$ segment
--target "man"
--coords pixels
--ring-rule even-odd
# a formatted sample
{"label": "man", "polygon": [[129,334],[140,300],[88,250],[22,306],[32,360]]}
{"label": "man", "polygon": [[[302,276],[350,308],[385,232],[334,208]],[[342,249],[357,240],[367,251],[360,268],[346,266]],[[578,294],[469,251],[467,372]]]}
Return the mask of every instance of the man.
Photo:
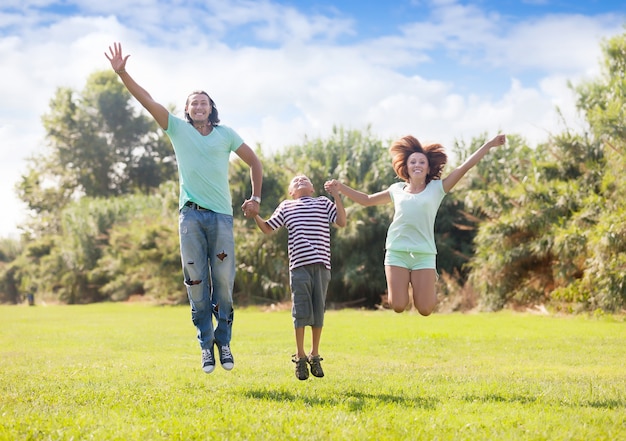
{"label": "man", "polygon": [[[222,367],[229,371],[235,366],[230,346],[234,313],[232,295],[235,273],[235,266],[232,204],[228,179],[228,172],[230,153],[235,152],[250,168],[252,196],[241,205],[246,217],[255,217],[259,211],[262,182],[262,166],[257,156],[234,130],[221,125],[215,104],[205,91],[194,91],[188,96],[185,106],[185,120],[172,114],[133,79],[126,70],[126,63],[129,55],[123,56],[121,43],[114,43],[105,55],[127,89],[152,116],[169,137],[175,152],[178,166],[180,186],[179,209],[179,229],[181,258],[184,280],[191,307],[192,321],[196,327],[202,354],[202,367],[205,373],[213,372],[215,365],[214,346],[217,346]],[[217,321],[213,328],[213,315]]]}

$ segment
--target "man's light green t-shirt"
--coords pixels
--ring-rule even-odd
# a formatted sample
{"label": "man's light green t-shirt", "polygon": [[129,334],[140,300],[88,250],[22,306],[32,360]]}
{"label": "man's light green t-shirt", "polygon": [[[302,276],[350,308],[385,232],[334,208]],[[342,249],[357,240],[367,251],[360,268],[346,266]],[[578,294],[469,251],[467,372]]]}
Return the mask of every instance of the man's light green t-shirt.
{"label": "man's light green t-shirt", "polygon": [[435,219],[440,205],[446,194],[441,180],[432,180],[423,191],[417,194],[411,194],[404,191],[406,182],[393,183],[389,188],[389,192],[394,204],[395,211],[393,220],[388,230],[386,241],[386,249],[397,251],[431,254],[437,253],[434,236]]}
{"label": "man's light green t-shirt", "polygon": [[228,178],[230,154],[235,151],[243,144],[243,140],[233,129],[221,125],[215,126],[209,135],[203,136],[188,122],[169,113],[168,128],[165,132],[171,140],[175,153],[178,167],[180,188],[179,203],[179,208],[183,207],[189,200],[203,207],[209,209],[217,213],[233,215],[232,202]]}

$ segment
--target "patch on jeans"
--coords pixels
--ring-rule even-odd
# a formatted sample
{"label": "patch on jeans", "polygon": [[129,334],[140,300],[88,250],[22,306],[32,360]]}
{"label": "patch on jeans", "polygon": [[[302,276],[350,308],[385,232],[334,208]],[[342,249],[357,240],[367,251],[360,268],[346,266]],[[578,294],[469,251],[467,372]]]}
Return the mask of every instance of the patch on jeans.
{"label": "patch on jeans", "polygon": [[219,258],[221,262],[222,261],[228,256],[224,251],[224,250],[218,254],[217,253],[218,260]]}

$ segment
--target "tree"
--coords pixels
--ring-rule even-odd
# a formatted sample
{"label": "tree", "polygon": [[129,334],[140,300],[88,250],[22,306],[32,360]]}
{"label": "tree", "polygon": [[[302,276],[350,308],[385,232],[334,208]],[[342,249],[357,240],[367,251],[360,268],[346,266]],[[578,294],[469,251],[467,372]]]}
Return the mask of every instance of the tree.
{"label": "tree", "polygon": [[[626,136],[626,34],[609,40],[604,46],[605,60],[602,76],[573,88],[578,95],[578,107],[590,125],[582,135],[569,129],[553,136],[533,150],[518,136],[508,135],[508,145],[493,151],[474,167],[445,200],[435,221],[439,268],[481,293],[483,305],[489,309],[548,302],[564,308],[599,308],[613,312],[626,306]],[[186,294],[182,287],[176,228],[177,188],[173,180],[149,192],[155,183],[170,173],[174,158],[167,159],[161,133],[134,113],[115,76],[102,74],[93,76],[79,99],[68,89],[60,89],[52,102],[47,128],[51,149],[23,178],[20,188],[32,209],[38,212],[38,235],[26,237],[19,250],[0,257],[0,294],[5,299],[17,298],[17,292],[32,288],[69,303],[125,299],[136,293],[171,302],[185,302]],[[387,143],[374,138],[369,132],[336,128],[328,139],[311,139],[271,156],[260,155],[265,168],[262,213],[266,218],[287,194],[287,184],[296,173],[308,174],[320,195],[326,178],[336,177],[370,194],[386,188],[397,179],[391,166]],[[356,303],[372,306],[378,304],[386,286],[382,259],[387,229],[392,219],[393,205],[366,207],[347,203],[348,226],[332,232],[333,277],[328,294],[329,304]],[[282,301],[290,299],[286,231],[265,237],[237,208],[250,195],[248,168],[235,159],[230,170],[235,217],[234,223],[238,268],[235,285],[237,302]],[[454,154],[461,162],[483,142],[476,138],[467,145],[456,142]],[[97,170],[98,161],[109,171]]]}
{"label": "tree", "polygon": [[22,295],[17,278],[17,269],[14,261],[21,252],[22,248],[20,242],[14,239],[6,238],[0,240],[0,303],[19,303],[22,299]]}
{"label": "tree", "polygon": [[[470,279],[483,295],[484,305],[496,310],[508,304],[527,304],[550,302],[564,302],[571,307],[598,308],[615,311],[626,306],[626,217],[624,173],[626,147],[624,117],[626,84],[624,80],[626,63],[626,34],[612,39],[604,47],[605,59],[603,76],[584,83],[574,89],[578,94],[578,107],[589,123],[589,131],[581,134],[568,130],[555,136],[532,152],[527,151],[520,156],[508,151],[507,164],[529,164],[524,168],[511,169],[511,177],[505,185],[496,184],[490,189],[478,187],[472,196],[476,207],[487,214],[487,220],[482,224],[476,237],[476,254],[472,260]],[[497,173],[491,160],[484,163]]]}
{"label": "tree", "polygon": [[82,196],[97,197],[110,197],[139,191],[146,194],[158,187],[163,182],[176,178],[176,168],[173,150],[162,132],[151,118],[134,110],[130,95],[111,71],[93,73],[88,79],[84,90],[79,94],[67,88],[59,88],[50,103],[50,111],[42,119],[46,132],[47,152],[30,158],[27,172],[18,184],[17,189],[18,194],[38,216],[32,226],[43,231],[54,231],[60,227],[57,212],[72,200]]}
{"label": "tree", "polygon": [[85,197],[70,203],[59,212],[60,225],[59,232],[29,239],[22,253],[11,263],[14,267],[14,277],[23,289],[35,290],[42,298],[72,304],[79,304],[107,300],[125,300],[132,294],[144,294],[156,299],[176,303],[186,298],[181,279],[176,218],[176,184],[172,181],[163,185],[158,193],[153,195],[128,195],[112,198],[95,198]]}
{"label": "tree", "polygon": [[[295,174],[303,173],[310,177],[318,195],[325,195],[323,184],[329,178],[338,178],[353,187],[371,193],[385,189],[397,179],[392,168],[387,144],[375,138],[368,132],[336,128],[328,139],[305,140],[303,144],[290,147],[270,158],[261,156],[264,167],[263,203],[260,210],[263,217],[268,218],[280,201],[288,197],[287,186]],[[358,304],[372,307],[380,303],[386,289],[383,260],[386,235],[393,216],[393,206],[389,204],[385,206],[365,207],[347,202],[346,207],[348,218],[347,226],[339,230],[331,229],[331,246],[333,273],[328,293],[329,304]],[[287,235],[284,229],[268,237],[250,230],[251,224],[247,219],[237,219],[235,223],[236,237],[238,241],[237,258],[239,265],[236,281],[236,288],[240,295],[248,298],[254,293],[270,301],[287,301],[290,295],[288,274]],[[452,194],[439,217],[436,238],[440,252],[439,266],[459,278],[465,277],[462,266],[471,254],[471,241],[475,232],[468,226],[468,215],[462,212],[463,202]],[[231,181],[236,200],[243,200],[246,196],[248,179],[244,167],[234,166]]]}
{"label": "tree", "polygon": [[151,299],[165,303],[183,303],[187,301],[187,295],[183,285],[179,249],[176,185],[173,180],[162,186],[158,194],[147,198],[145,196],[123,197],[142,209],[130,214],[125,221],[116,221],[109,230],[107,246],[103,248],[102,255],[90,271],[90,278],[99,288],[99,292],[108,299],[115,301],[127,300],[131,295],[141,295]]}
{"label": "tree", "polygon": [[600,147],[606,159],[602,171],[598,197],[592,200],[593,207],[598,209],[599,215],[596,223],[587,235],[589,252],[585,263],[586,271],[576,288],[580,293],[577,297],[592,306],[614,311],[626,307],[626,177],[624,173],[626,166],[626,33],[607,40],[603,45],[604,60],[599,78],[581,83],[574,89],[578,94],[578,107],[584,114],[589,124],[594,138]]}
{"label": "tree", "polygon": [[477,207],[485,217],[475,238],[476,252],[470,263],[470,280],[481,294],[484,305],[490,309],[499,309],[508,304],[524,305],[549,302],[553,290],[568,284],[582,275],[581,257],[585,252],[585,245],[581,235],[584,219],[590,223],[587,208],[588,198],[596,193],[599,183],[599,172],[605,163],[597,144],[586,136],[566,132],[553,136],[549,142],[539,146],[533,151],[511,137],[508,147],[491,156],[484,158],[477,172],[486,172],[493,183],[490,187],[470,181],[471,188],[468,193],[468,207]]}
{"label": "tree", "polygon": [[[311,180],[318,195],[326,195],[322,184],[331,177],[340,177],[345,180],[358,180],[359,185],[380,187],[383,179],[388,181],[393,172],[380,141],[376,140],[367,132],[349,131],[334,127],[333,134],[327,139],[306,139],[302,145],[294,145],[270,157],[259,154],[264,165],[263,202],[260,214],[267,219],[282,200],[288,198],[288,184],[296,174],[305,173]],[[348,207],[349,215],[348,227],[339,231],[331,230],[331,245],[333,276],[328,294],[329,302],[340,302],[360,300],[372,305],[379,302],[385,287],[382,257],[386,224],[375,207]],[[237,259],[239,267],[236,278],[236,289],[239,296],[249,299],[265,299],[269,301],[287,301],[290,297],[287,246],[287,232],[283,229],[267,237],[259,232],[251,221],[240,217],[236,209],[235,234],[237,245]],[[231,170],[231,182],[235,202],[249,196],[248,178],[245,168],[236,164]]]}

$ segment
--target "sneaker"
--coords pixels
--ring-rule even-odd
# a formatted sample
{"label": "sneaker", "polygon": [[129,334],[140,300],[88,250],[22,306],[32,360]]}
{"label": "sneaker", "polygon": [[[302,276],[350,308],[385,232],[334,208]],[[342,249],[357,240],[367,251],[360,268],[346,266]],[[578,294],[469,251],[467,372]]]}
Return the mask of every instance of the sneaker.
{"label": "sneaker", "polygon": [[320,355],[309,355],[307,359],[307,363],[308,362],[310,366],[310,370],[312,375],[319,378],[324,377],[324,373],[320,362],[324,359],[319,356]]}
{"label": "sneaker", "polygon": [[295,369],[295,373],[296,377],[300,380],[305,380],[309,377],[309,373],[307,363],[307,357],[298,357],[297,354],[294,354],[292,360],[296,365]]}
{"label": "sneaker", "polygon": [[202,368],[204,372],[208,374],[213,372],[215,365],[215,361],[213,349],[212,345],[210,349],[202,349]]}
{"label": "sneaker", "polygon": [[220,363],[225,370],[232,370],[234,366],[234,359],[231,352],[229,345],[219,346]]}

